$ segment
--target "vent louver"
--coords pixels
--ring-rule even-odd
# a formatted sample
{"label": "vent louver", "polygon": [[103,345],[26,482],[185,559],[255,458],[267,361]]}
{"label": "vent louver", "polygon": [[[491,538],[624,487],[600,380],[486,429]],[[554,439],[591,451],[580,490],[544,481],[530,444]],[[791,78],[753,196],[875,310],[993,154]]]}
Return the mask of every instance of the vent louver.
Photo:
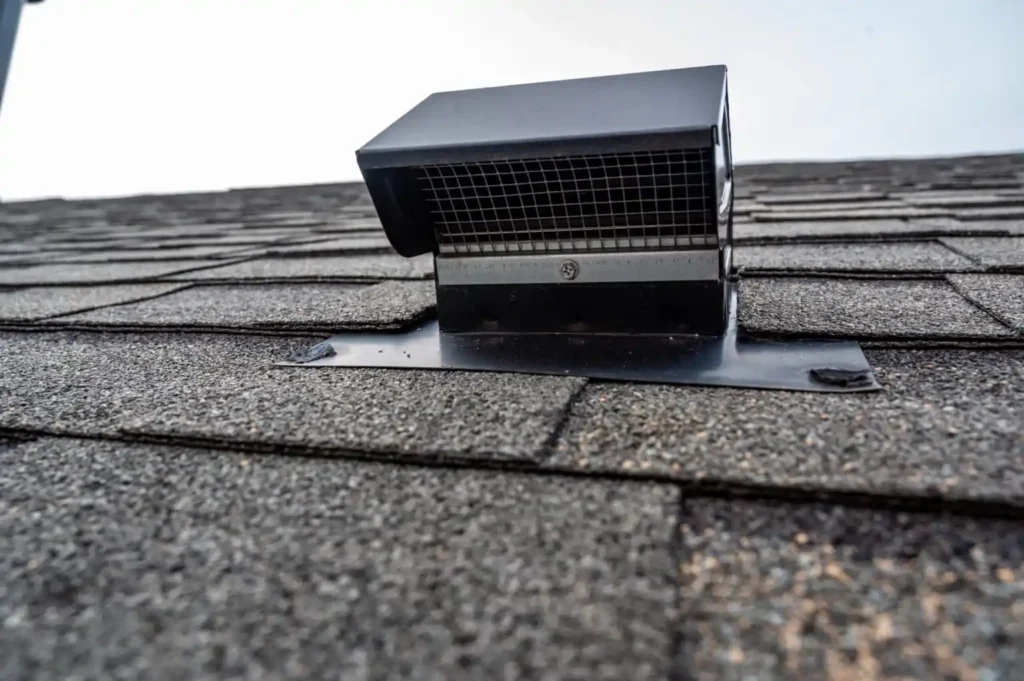
{"label": "vent louver", "polygon": [[725,279],[731,256],[732,183],[725,66],[705,67],[433,94],[357,152],[357,159],[389,241],[402,256],[434,253],[441,330],[542,331],[576,330],[650,333],[720,332],[725,326]]}
{"label": "vent louver", "polygon": [[637,152],[421,166],[419,181],[427,199],[439,253],[461,253],[581,252],[611,250],[673,249],[678,247],[715,246],[717,235],[713,167],[709,149]]}

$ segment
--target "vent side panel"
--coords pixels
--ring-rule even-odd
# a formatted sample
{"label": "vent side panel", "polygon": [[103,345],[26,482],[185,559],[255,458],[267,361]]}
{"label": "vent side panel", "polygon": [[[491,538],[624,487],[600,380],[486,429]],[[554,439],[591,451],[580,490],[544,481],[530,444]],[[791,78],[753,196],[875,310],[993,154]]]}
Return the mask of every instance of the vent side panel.
{"label": "vent side panel", "polygon": [[417,181],[439,251],[446,254],[488,254],[546,252],[585,252],[617,250],[663,250],[715,246],[718,240],[714,160],[711,148],[701,148],[427,165],[416,167]]}
{"label": "vent side panel", "polygon": [[435,235],[430,226],[430,208],[419,188],[416,172],[408,168],[362,169],[367,189],[387,237],[396,252],[405,257],[413,257],[435,251]]}

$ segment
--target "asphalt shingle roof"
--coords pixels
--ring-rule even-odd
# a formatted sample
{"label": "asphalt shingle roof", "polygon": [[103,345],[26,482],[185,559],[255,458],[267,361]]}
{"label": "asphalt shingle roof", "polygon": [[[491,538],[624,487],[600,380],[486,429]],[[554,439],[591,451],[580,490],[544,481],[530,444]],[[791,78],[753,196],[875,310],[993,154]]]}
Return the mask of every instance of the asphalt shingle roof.
{"label": "asphalt shingle roof", "polygon": [[0,678],[101,678],[602,679],[1015,679],[1024,660],[1024,169],[1024,155],[947,159],[761,165],[737,168],[736,232],[740,324],[755,336],[817,335],[861,340],[884,391],[839,395],[606,383],[575,378],[463,372],[279,368],[273,364],[341,329],[400,329],[434,314],[431,259],[405,260],[390,251],[361,184],[245,189],[216,193],[0,204],[0,567]]}
{"label": "asphalt shingle roof", "polygon": [[359,254],[324,257],[314,256],[270,258],[258,258],[237,263],[199,270],[191,270],[174,279],[185,281],[209,281],[232,282],[257,281],[336,281],[398,279],[429,279],[433,273],[432,261],[425,257],[406,259],[394,253],[384,254]]}
{"label": "asphalt shingle roof", "polygon": [[658,679],[668,664],[676,621],[673,543],[680,493],[670,485],[576,480],[520,474],[493,475],[482,471],[435,470],[338,461],[288,460],[119,443],[41,440],[0,452],[3,583],[0,592],[5,624],[0,672],[5,679],[128,678],[194,679],[230,676],[244,678],[465,679],[538,677],[576,679]]}
{"label": "asphalt shingle roof", "polygon": [[[189,287],[164,296],[64,316],[55,322],[76,325],[160,327],[183,328],[320,331],[326,333],[333,331],[366,328],[378,329],[401,328],[422,320],[436,308],[433,283],[428,281],[395,281],[369,285],[335,284],[313,284],[217,285]],[[222,303],[226,300],[232,301],[228,307]]]}

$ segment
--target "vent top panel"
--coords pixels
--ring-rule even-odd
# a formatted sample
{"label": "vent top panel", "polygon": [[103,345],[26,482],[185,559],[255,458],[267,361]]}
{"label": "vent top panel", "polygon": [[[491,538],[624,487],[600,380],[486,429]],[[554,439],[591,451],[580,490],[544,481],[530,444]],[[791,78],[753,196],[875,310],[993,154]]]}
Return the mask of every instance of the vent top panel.
{"label": "vent top panel", "polygon": [[726,66],[699,67],[439,93],[430,96],[364,146],[359,154],[426,148],[440,148],[523,143],[564,139],[674,132],[692,132],[712,128],[718,121],[725,84]]}

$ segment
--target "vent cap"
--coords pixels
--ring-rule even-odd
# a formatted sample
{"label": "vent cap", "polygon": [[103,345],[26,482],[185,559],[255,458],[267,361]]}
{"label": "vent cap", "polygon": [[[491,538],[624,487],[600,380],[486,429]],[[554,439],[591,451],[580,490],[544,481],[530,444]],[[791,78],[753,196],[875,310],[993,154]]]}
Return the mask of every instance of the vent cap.
{"label": "vent cap", "polygon": [[357,151],[357,160],[388,238],[400,254],[410,257],[424,253],[507,253],[716,247],[719,235],[716,166],[720,165],[715,149],[726,108],[726,67],[719,65],[439,93],[430,96]]}

